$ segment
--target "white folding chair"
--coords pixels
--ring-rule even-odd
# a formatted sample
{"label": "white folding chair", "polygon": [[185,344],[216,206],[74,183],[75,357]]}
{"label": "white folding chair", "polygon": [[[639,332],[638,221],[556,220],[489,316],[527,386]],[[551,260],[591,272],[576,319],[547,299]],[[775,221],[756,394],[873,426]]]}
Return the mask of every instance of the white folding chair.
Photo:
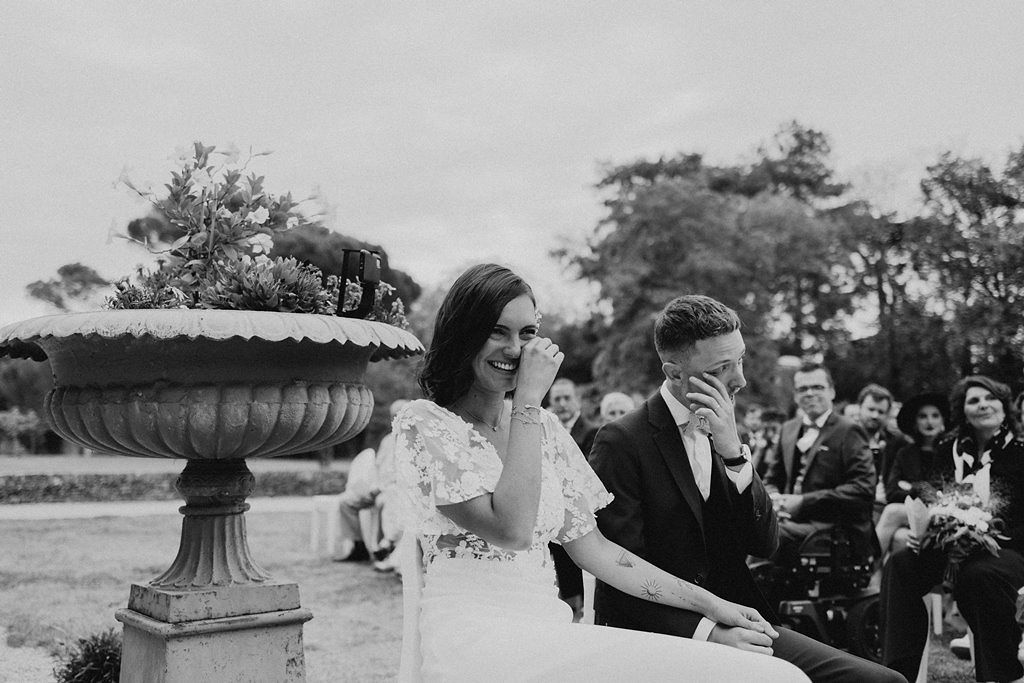
{"label": "white folding chair", "polygon": [[422,683],[422,657],[420,647],[420,638],[419,623],[420,603],[424,582],[424,570],[422,562],[422,551],[417,535],[407,530],[403,535],[394,552],[398,554],[403,587],[403,637],[398,682],[403,683]]}

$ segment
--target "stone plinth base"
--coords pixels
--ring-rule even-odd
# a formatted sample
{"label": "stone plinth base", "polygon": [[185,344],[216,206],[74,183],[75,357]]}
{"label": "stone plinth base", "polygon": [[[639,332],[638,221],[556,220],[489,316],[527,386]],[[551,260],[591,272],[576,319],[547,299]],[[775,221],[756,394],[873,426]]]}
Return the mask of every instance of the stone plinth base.
{"label": "stone plinth base", "polygon": [[178,623],[298,609],[300,605],[299,586],[291,582],[279,582],[271,580],[261,583],[188,590],[175,590],[145,585],[131,584],[128,609],[162,622]]}
{"label": "stone plinth base", "polygon": [[299,608],[278,611],[175,623],[169,623],[157,620],[130,609],[119,609],[114,617],[124,625],[120,683],[197,683],[207,681],[230,683],[276,683],[305,681],[302,624],[313,617],[309,609]]}

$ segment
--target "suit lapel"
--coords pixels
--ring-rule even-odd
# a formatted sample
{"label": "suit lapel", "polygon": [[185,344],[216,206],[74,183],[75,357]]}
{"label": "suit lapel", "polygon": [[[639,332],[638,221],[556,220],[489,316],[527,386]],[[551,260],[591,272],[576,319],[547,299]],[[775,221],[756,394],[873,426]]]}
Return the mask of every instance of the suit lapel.
{"label": "suit lapel", "polygon": [[696,484],[679,431],[663,398],[658,392],[648,400],[649,421],[653,429],[653,441],[698,523],[703,538],[703,499]]}
{"label": "suit lapel", "polygon": [[786,492],[791,492],[792,489],[796,450],[795,442],[796,443],[801,425],[801,421],[798,419],[784,423],[781,436],[782,452],[786,475]]}

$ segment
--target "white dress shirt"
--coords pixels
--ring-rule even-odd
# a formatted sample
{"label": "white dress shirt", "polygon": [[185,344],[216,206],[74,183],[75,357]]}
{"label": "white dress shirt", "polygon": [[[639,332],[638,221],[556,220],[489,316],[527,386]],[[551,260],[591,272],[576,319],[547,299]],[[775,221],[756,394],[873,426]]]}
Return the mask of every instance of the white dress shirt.
{"label": "white dress shirt", "polygon": [[[660,392],[676,424],[679,428],[689,463],[699,490],[705,502],[710,494],[712,459],[711,447],[707,435],[687,424],[691,421],[691,412],[670,393],[667,381],[660,387]],[[736,487],[737,491],[741,493],[745,491],[752,481],[753,471],[749,461],[737,472],[726,467],[726,474]]]}
{"label": "white dress shirt", "polygon": [[796,443],[796,447],[800,453],[806,452],[813,444],[817,439],[821,431],[832,412],[833,411],[829,410],[812,420],[806,413],[801,412],[803,424],[806,428],[803,434]]}
{"label": "white dress shirt", "polygon": [[[676,399],[670,392],[667,381],[661,385],[660,392],[680,432],[690,467],[702,497],[706,501],[710,494],[712,455],[709,438],[690,424],[692,417],[690,410]],[[753,472],[750,460],[737,472],[725,467],[727,476],[741,493],[747,489],[752,482]],[[695,640],[706,641],[717,623],[706,617],[702,617],[692,637]]]}

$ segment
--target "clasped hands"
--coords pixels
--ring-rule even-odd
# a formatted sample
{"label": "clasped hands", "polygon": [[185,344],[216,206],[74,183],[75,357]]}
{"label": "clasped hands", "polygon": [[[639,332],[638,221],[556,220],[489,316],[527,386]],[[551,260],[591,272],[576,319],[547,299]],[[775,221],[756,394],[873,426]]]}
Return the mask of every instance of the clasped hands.
{"label": "clasped hands", "polygon": [[739,649],[769,655],[773,653],[772,647],[774,640],[779,635],[778,631],[753,608],[719,599],[706,616],[717,623],[708,636],[708,641],[731,646]]}

